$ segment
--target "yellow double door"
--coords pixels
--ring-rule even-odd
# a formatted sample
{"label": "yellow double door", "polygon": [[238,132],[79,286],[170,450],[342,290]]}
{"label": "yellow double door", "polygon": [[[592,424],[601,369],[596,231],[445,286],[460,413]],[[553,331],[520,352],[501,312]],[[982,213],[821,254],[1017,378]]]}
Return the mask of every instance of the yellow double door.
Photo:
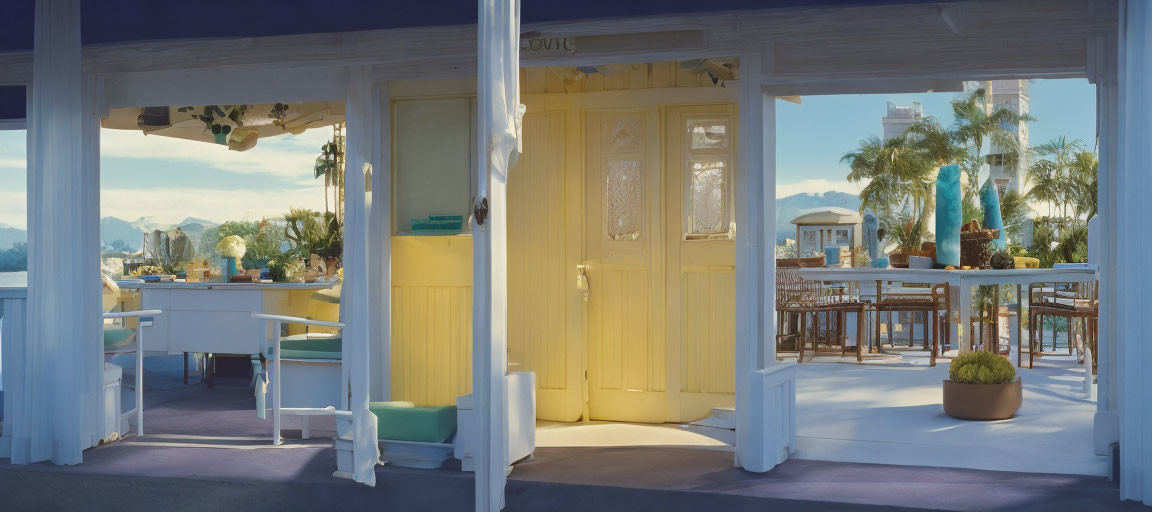
{"label": "yellow double door", "polygon": [[[572,421],[577,418],[651,423],[692,421],[708,415],[712,407],[733,405],[734,259],[732,186],[735,182],[735,116],[732,104],[695,106],[655,106],[631,109],[572,109],[529,113],[524,124],[525,155],[509,185],[509,339],[511,368],[537,371],[540,418]],[[576,264],[585,266],[587,279],[581,283]]]}

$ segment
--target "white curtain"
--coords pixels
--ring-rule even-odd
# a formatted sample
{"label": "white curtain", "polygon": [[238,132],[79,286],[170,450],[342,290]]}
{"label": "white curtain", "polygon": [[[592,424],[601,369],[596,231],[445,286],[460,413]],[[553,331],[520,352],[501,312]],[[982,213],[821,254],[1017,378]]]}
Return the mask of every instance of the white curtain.
{"label": "white curtain", "polygon": [[99,327],[99,246],[92,243],[96,238],[87,231],[98,215],[98,182],[90,174],[98,167],[83,164],[82,140],[93,133],[83,127],[91,118],[84,111],[80,29],[80,0],[40,0],[36,1],[33,76],[28,114],[28,184],[29,268],[27,330],[23,352],[5,355],[20,358],[21,375],[13,389],[5,390],[6,400],[13,400],[12,417],[5,420],[12,430],[12,463],[21,464],[50,460],[60,465],[81,463],[83,451],[98,438],[102,411]]}
{"label": "white curtain", "polygon": [[508,410],[506,401],[507,289],[506,187],[509,168],[514,165],[519,152],[520,126],[524,108],[519,102],[519,0],[479,0],[478,31],[478,147],[482,149],[477,156],[477,204],[486,199],[488,204],[487,217],[482,224],[474,217],[472,227],[474,248],[473,353],[473,384],[476,426],[476,510],[500,510],[504,505],[505,469],[508,464]]}
{"label": "white curtain", "polygon": [[1148,306],[1152,301],[1152,275],[1146,267],[1147,257],[1152,251],[1146,223],[1147,200],[1152,196],[1152,35],[1152,5],[1142,0],[1128,0],[1121,3],[1119,65],[1119,87],[1120,93],[1116,207],[1117,236],[1116,248],[1116,299],[1114,307],[1116,326],[1114,337],[1118,350],[1118,362],[1120,427],[1121,497],[1152,505],[1152,427],[1152,373],[1147,368],[1152,352],[1152,339],[1145,326]]}
{"label": "white curtain", "polygon": [[375,466],[379,458],[377,439],[377,419],[369,410],[369,298],[368,241],[365,173],[371,170],[372,142],[372,120],[374,116],[370,68],[351,69],[346,107],[347,136],[345,194],[345,238],[344,255],[345,279],[342,290],[341,315],[345,325],[343,331],[344,363],[348,368],[351,391],[349,407],[354,417],[353,432],[354,481],[375,486]]}

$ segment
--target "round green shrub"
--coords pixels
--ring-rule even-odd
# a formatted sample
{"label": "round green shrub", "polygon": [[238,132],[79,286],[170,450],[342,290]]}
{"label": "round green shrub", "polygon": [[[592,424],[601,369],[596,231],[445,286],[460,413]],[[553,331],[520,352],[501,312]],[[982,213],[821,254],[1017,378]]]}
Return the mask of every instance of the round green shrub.
{"label": "round green shrub", "polygon": [[976,351],[963,354],[953,359],[949,367],[949,379],[955,382],[967,384],[1002,384],[1009,383],[1015,380],[1015,368],[1009,360],[997,354],[984,351]]}

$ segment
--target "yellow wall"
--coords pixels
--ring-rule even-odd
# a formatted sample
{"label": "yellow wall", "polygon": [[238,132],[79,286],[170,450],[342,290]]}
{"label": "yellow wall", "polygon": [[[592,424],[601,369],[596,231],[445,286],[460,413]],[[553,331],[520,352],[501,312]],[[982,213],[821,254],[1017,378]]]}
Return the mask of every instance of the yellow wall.
{"label": "yellow wall", "polygon": [[[679,242],[679,188],[664,193],[662,183],[679,180],[682,165],[663,153],[666,118],[675,105],[710,105],[706,111],[732,112],[734,90],[702,86],[701,76],[681,73],[674,63],[645,64],[611,77],[592,75],[578,86],[563,81],[547,67],[522,69],[524,101],[528,108],[524,124],[524,154],[509,177],[509,370],[536,372],[538,418],[572,422],[587,414],[589,369],[595,365],[603,383],[630,404],[634,389],[645,389],[651,398],[636,403],[639,421],[689,421],[706,415],[710,406],[732,405],[734,279],[731,242]],[[392,236],[392,398],[427,405],[449,405],[471,390],[472,237],[468,236]],[[649,235],[657,238],[645,263],[633,267],[589,249],[588,210],[595,207],[587,174],[586,125],[593,112],[645,112],[653,174],[651,202],[653,221]],[[458,81],[397,82],[390,86],[394,101],[474,95],[474,84]],[[618,305],[604,308],[585,303],[575,285],[577,264],[591,264],[593,301]],[[679,257],[687,249],[706,252],[708,257]],[[648,339],[643,343],[624,343],[621,337]],[[620,336],[592,336],[589,329]]]}
{"label": "yellow wall", "polygon": [[392,241],[392,399],[411,401],[419,405],[454,405],[457,397],[471,392],[472,270],[472,238],[468,236],[393,236]]}

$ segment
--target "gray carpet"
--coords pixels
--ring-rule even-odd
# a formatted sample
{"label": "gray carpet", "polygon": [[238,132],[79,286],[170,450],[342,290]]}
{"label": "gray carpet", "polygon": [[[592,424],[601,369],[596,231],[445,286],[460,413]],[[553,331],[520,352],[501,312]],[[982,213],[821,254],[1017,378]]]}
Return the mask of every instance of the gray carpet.
{"label": "gray carpet", "polygon": [[[145,423],[147,435],[87,450],[84,464],[64,468],[45,463],[14,467],[0,460],[0,510],[252,510],[473,510],[473,475],[460,472],[457,466],[431,471],[378,466],[375,489],[332,477],[336,455],[324,437],[300,442],[298,429],[283,432],[293,449],[240,449],[164,446],[173,442],[200,442],[236,447],[270,444],[271,423],[255,418],[253,397],[244,379],[218,379],[214,390],[201,385],[146,392]],[[766,474],[753,474],[732,467],[732,453],[684,448],[629,447],[625,448],[539,448],[533,460],[519,464],[508,481],[507,511],[595,511],[893,510],[1142,510],[1136,503],[1120,503],[1117,490],[1104,478],[791,460]],[[180,436],[251,437],[257,440],[199,440]]]}

